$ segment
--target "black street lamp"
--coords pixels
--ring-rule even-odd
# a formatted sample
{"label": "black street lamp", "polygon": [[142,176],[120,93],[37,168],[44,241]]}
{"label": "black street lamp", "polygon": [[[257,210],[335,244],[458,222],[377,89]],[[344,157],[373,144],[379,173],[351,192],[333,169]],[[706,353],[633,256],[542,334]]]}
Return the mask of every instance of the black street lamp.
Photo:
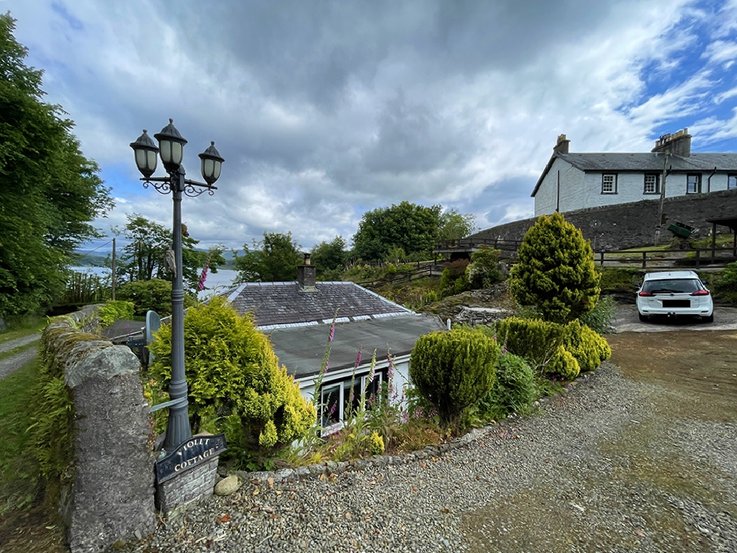
{"label": "black street lamp", "polygon": [[[169,118],[169,124],[158,133],[154,135],[159,143],[158,148],[145,131],[137,140],[130,144],[135,153],[136,165],[143,176],[144,188],[151,184],[161,194],[173,193],[173,246],[175,263],[172,290],[172,375],[169,390],[170,398],[168,423],[164,449],[171,451],[192,437],[188,413],[187,386],[184,361],[184,303],[182,249],[181,201],[183,194],[194,198],[206,191],[211,195],[216,188],[212,185],[219,179],[223,160],[213,143],[200,155],[202,175],[206,183],[185,179],[185,171],[182,165],[183,147],[187,142],[173,125],[173,120]],[[169,176],[163,177],[152,177],[157,165],[157,152]]]}

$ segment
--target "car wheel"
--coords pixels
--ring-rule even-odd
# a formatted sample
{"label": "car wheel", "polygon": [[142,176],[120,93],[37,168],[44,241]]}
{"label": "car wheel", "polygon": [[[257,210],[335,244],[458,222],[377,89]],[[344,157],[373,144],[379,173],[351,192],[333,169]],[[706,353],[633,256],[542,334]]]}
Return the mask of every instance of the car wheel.
{"label": "car wheel", "polygon": [[638,316],[640,321],[642,322],[646,322],[649,320],[648,316],[644,315],[643,314],[638,312]]}
{"label": "car wheel", "polygon": [[710,315],[702,318],[703,322],[707,323],[711,323],[714,321],[714,317],[713,313]]}

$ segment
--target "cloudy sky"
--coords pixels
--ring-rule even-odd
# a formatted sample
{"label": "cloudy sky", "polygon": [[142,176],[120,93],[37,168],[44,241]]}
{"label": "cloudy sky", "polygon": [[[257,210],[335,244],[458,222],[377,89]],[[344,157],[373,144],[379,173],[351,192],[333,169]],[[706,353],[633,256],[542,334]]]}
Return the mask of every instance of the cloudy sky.
{"label": "cloudy sky", "polygon": [[206,245],[220,244],[236,248],[269,232],[290,232],[304,249],[340,234],[350,241],[364,212],[406,200],[426,205],[438,204],[474,215],[479,229],[533,215],[531,192],[559,134],[567,133],[573,151],[649,151],[658,135],[689,127],[695,151],[737,151],[737,1],[631,0],[593,2],[589,0],[386,0],[197,1],[191,0],[0,0],[0,8],[17,19],[16,38],[29,48],[28,64],[43,69],[48,101],[61,104],[74,122],[84,154],[100,163],[101,175],[117,200],[115,210],[97,223],[102,232],[125,225],[126,215],[136,213],[170,226],[171,199],[141,186],[129,144],[146,128],[154,135],[172,118],[188,141],[184,160],[191,179],[199,176],[198,154],[213,140],[226,161],[215,197],[184,198],[183,213],[192,235]]}

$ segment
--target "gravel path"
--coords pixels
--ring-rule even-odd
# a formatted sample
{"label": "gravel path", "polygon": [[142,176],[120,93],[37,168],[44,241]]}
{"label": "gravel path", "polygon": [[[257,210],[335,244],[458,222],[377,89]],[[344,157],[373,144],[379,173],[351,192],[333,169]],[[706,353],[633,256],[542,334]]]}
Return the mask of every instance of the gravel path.
{"label": "gravel path", "polygon": [[38,348],[30,345],[38,341],[41,337],[40,333],[31,335],[0,343],[0,353],[8,352],[17,348],[25,348],[17,353],[6,358],[0,359],[0,378],[7,376],[34,358],[38,353]]}
{"label": "gravel path", "polygon": [[390,459],[391,464],[295,481],[247,485],[232,496],[204,501],[176,520],[162,526],[152,538],[129,547],[129,551],[331,551],[403,551],[534,552],[733,552],[737,550],[737,429],[736,419],[694,420],[670,408],[681,399],[659,384],[638,382],[625,378],[616,367],[607,364],[593,375],[576,383],[567,393],[542,404],[538,415],[486,428],[469,444],[435,457]]}

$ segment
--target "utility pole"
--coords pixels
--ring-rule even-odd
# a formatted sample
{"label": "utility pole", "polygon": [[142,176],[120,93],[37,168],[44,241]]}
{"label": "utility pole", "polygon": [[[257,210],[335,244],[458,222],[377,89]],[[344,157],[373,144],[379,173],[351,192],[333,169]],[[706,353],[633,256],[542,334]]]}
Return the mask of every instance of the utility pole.
{"label": "utility pole", "polygon": [[116,291],[116,240],[115,236],[112,240],[112,247],[111,270],[112,271],[111,278],[111,299],[115,302],[116,296],[115,297]]}
{"label": "utility pole", "polygon": [[653,246],[657,245],[660,238],[663,222],[664,200],[665,200],[667,171],[667,163],[669,154],[665,151],[664,156],[663,168],[661,175],[661,184],[659,205]]}

